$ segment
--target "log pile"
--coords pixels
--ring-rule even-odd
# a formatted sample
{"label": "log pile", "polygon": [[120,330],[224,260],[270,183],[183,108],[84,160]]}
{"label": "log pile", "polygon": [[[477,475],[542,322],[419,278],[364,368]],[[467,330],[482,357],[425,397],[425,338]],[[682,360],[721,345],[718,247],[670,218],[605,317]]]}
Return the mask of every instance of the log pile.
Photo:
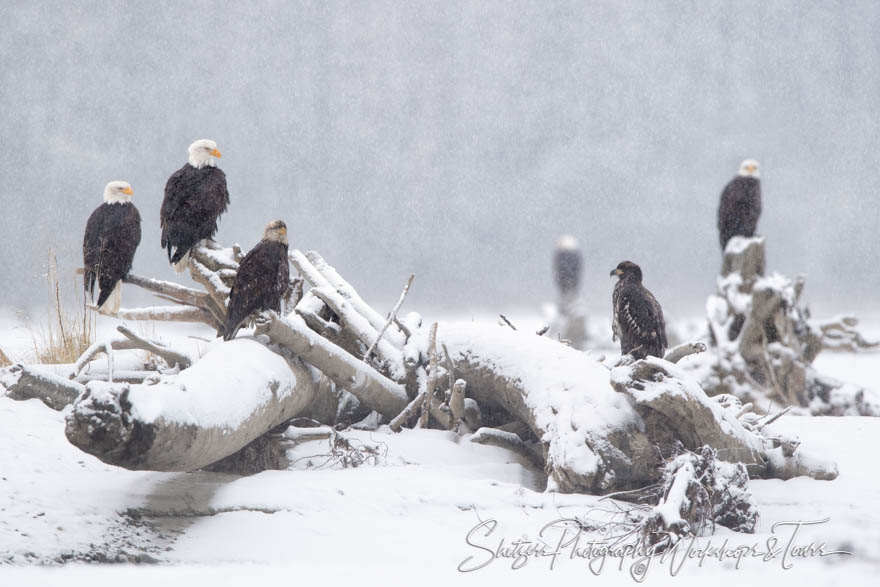
{"label": "log pile", "polygon": [[[696,452],[706,445],[727,462],[744,464],[751,476],[788,478],[794,474],[833,479],[837,467],[804,454],[795,441],[767,434],[759,416],[731,398],[709,398],[694,378],[674,363],[706,347],[696,342],[671,349],[666,359],[650,358],[611,369],[561,342],[533,333],[468,324],[424,323],[418,315],[397,316],[413,278],[386,317],[377,312],[317,253],[291,250],[290,259],[300,276],[291,282],[289,301],[281,313],[265,312],[253,317],[253,335],[211,342],[200,357],[136,336],[123,326],[120,337],[93,346],[70,371],[73,378],[103,350],[111,363],[114,352],[129,348],[147,349],[161,357],[169,368],[134,383],[115,380],[112,366],[105,381],[91,381],[83,386],[62,377],[27,383],[33,374],[23,367],[8,369],[2,380],[9,394],[29,385],[58,406],[73,401],[65,432],[71,443],[106,462],[131,469],[189,471],[217,464],[250,472],[260,469],[254,462],[279,462],[278,458],[256,458],[281,438],[286,421],[307,415],[323,426],[347,426],[368,415],[367,421],[388,423],[394,432],[408,426],[444,428],[470,437],[470,441],[504,446],[522,457],[525,466],[543,466],[552,491],[602,493],[632,489],[659,482],[665,461],[683,448]],[[128,280],[176,304],[171,307],[120,311],[119,316],[195,320],[218,327],[224,323],[225,303],[242,251],[208,242],[192,254],[188,271],[203,290],[132,276]]]}
{"label": "log pile", "polygon": [[704,367],[700,382],[709,395],[732,394],[763,409],[770,404],[789,406],[817,415],[857,415],[880,416],[880,400],[868,391],[819,375],[811,365],[822,349],[869,349],[877,345],[866,341],[856,330],[857,320],[847,317],[819,323],[811,322],[809,311],[799,303],[806,281],[802,275],[792,279],[776,273],[765,275],[765,241],[763,237],[733,237],[727,245],[715,295],[709,297],[706,304],[712,353],[709,364],[693,364],[695,368]]}

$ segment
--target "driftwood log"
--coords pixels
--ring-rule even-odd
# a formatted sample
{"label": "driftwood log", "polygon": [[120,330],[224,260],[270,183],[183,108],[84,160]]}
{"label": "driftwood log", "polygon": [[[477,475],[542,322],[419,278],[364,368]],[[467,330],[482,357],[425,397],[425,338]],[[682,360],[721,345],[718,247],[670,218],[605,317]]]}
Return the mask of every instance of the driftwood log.
{"label": "driftwood log", "polygon": [[298,358],[283,356],[257,340],[250,338],[239,338],[225,343],[215,342],[203,358],[177,375],[165,376],[151,385],[137,385],[90,382],[75,403],[66,423],[66,436],[72,444],[108,463],[130,469],[145,469],[163,471],[190,471],[205,467],[238,451],[257,438],[303,411],[314,399],[318,386],[316,374]]}
{"label": "driftwood log", "polygon": [[[555,340],[529,332],[467,324],[433,323],[429,329],[415,314],[396,320],[399,301],[384,319],[318,253],[292,250],[291,259],[310,288],[291,311],[258,315],[253,336],[242,334],[232,342],[214,341],[200,359],[129,333],[91,349],[80,363],[86,364],[103,348],[148,347],[183,369],[178,372],[157,373],[136,384],[91,381],[83,388],[63,378],[62,402],[78,394],[67,420],[66,436],[75,445],[109,463],[133,469],[189,471],[223,460],[226,465],[260,444],[251,444],[294,417],[308,414],[323,424],[337,424],[343,411],[364,417],[372,409],[395,429],[416,421],[464,433],[479,431],[473,441],[502,444],[544,466],[550,490],[599,493],[640,487],[657,481],[666,459],[681,450],[710,446],[723,459],[746,465],[753,476],[787,477],[797,473],[833,479],[835,466],[806,456],[793,441],[765,434],[742,404],[708,398],[697,381],[673,362],[704,349],[699,343],[671,348],[666,360],[651,358],[612,369]],[[140,280],[189,311],[204,311],[221,324],[228,288],[241,257],[238,248],[224,249],[208,241],[190,260],[190,274],[206,291]],[[45,378],[36,387],[54,385],[58,381]]]}

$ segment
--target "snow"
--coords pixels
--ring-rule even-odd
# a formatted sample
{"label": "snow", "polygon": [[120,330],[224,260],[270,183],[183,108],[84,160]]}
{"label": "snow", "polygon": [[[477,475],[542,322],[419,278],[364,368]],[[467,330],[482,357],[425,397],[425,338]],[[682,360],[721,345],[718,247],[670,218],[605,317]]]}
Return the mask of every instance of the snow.
{"label": "snow", "polygon": [[[248,477],[208,473],[177,474],[127,471],[103,464],[69,445],[63,437],[63,416],[34,400],[16,402],[0,397],[0,471],[0,554],[16,565],[102,551],[133,555],[142,552],[173,567],[151,568],[127,566],[24,569],[0,565],[0,583],[14,585],[41,584],[63,578],[67,584],[108,584],[117,582],[182,584],[210,577],[223,584],[246,577],[282,580],[313,577],[354,578],[367,585],[386,581],[396,567],[417,571],[428,585],[451,580],[520,582],[585,577],[584,562],[562,557],[551,572],[546,560],[532,560],[520,571],[511,571],[511,560],[498,559],[480,571],[461,576],[456,569],[470,555],[481,561],[486,553],[466,543],[464,538],[480,521],[497,520],[496,533],[473,542],[494,547],[499,539],[535,538],[542,527],[558,518],[597,515],[593,508],[608,510],[612,503],[591,496],[541,493],[543,475],[506,450],[472,443],[447,432],[427,430],[345,432],[346,437],[387,448],[380,466],[338,470],[311,467],[302,459],[292,471],[269,471]],[[733,544],[764,544],[778,521],[831,519],[827,523],[803,529],[800,543],[813,539],[827,542],[830,548],[854,551],[853,558],[799,559],[792,571],[782,571],[779,562],[745,561],[740,572],[714,561],[687,566],[672,584],[712,578],[726,585],[753,575],[784,580],[799,577],[821,581],[837,578],[855,581],[880,569],[880,470],[865,465],[863,452],[839,448],[869,446],[880,441],[880,420],[865,418],[784,418],[774,424],[784,432],[799,436],[824,455],[839,458],[841,476],[831,483],[804,478],[750,482],[761,515],[756,536],[719,531],[715,544],[726,538]],[[327,440],[300,443],[290,454],[294,457],[327,454]],[[602,571],[602,581],[633,584],[627,573],[610,564]],[[649,580],[668,580],[668,570],[658,564]],[[143,526],[131,525],[139,515]]]}
{"label": "snow", "polygon": [[[263,344],[252,338],[242,337],[229,342],[216,341],[208,347],[208,351],[194,366],[176,375],[163,376],[157,385],[132,385],[129,396],[138,419],[148,423],[161,419],[183,423],[197,423],[203,427],[218,427],[235,428],[252,416],[256,408],[265,404],[273,398],[285,398],[296,388],[296,377],[280,355],[266,350]],[[224,367],[233,361],[240,368],[234,372]],[[253,390],[249,394],[242,390]]]}
{"label": "snow", "polygon": [[743,253],[748,247],[754,243],[761,244],[765,240],[764,237],[750,237],[734,236],[729,239],[724,250],[725,255],[735,255]]}
{"label": "snow", "polygon": [[[563,517],[598,518],[615,509],[614,502],[591,496],[544,492],[546,477],[516,454],[443,431],[344,431],[345,438],[382,449],[377,465],[356,468],[318,467],[329,451],[328,440],[301,441],[288,454],[297,463],[288,471],[269,471],[248,477],[202,472],[184,474],[128,471],[104,464],[70,445],[64,437],[64,412],[55,412],[36,400],[17,402],[0,396],[0,585],[162,585],[287,583],[316,580],[332,584],[387,584],[397,577],[424,583],[539,584],[551,580],[591,580],[632,585],[628,561],[621,570],[611,561],[595,579],[583,561],[561,556],[551,572],[548,559],[530,559],[522,569],[513,572],[510,559],[498,559],[479,571],[462,574],[456,569],[468,556],[482,561],[487,553],[465,542],[469,532],[482,520],[499,523],[493,534],[473,537],[475,543],[494,548],[500,540],[536,539],[544,525]],[[720,530],[714,538],[700,538],[695,544],[765,545],[777,522],[830,519],[827,523],[801,528],[797,543],[826,542],[829,550],[849,550],[853,555],[796,559],[792,570],[783,570],[780,561],[744,560],[738,571],[734,561],[689,561],[675,578],[658,560],[649,571],[648,584],[741,584],[749,581],[815,584],[865,584],[880,568],[880,468],[872,466],[873,447],[880,443],[880,419],[852,417],[834,418],[785,416],[772,425],[777,432],[799,437],[813,455],[837,461],[840,473],[834,481],[806,479],[750,481],[760,516],[755,536]],[[608,369],[581,353],[578,368],[572,360],[549,360],[539,351],[533,356],[484,355],[527,379],[562,373],[565,381],[583,372],[608,385]],[[879,354],[840,355],[822,353],[816,365],[822,373],[878,388]],[[598,425],[603,417],[624,417],[626,408],[596,414],[596,403],[587,398],[561,405],[582,426]],[[66,565],[62,567],[32,567],[30,562],[57,563],[65,557],[81,560],[99,555],[112,560],[147,556],[164,565]],[[492,326],[461,341],[481,348],[533,332],[517,333]],[[456,336],[453,327],[442,323],[440,335]],[[242,338],[241,350],[260,343]],[[237,401],[233,394],[212,401]]]}
{"label": "snow", "polygon": [[[579,351],[561,346],[559,342],[536,335],[532,332],[514,331],[508,327],[476,327],[469,323],[444,323],[438,327],[438,340],[446,343],[455,362],[455,353],[468,356],[469,363],[481,365],[489,372],[503,374],[508,380],[519,382],[528,393],[524,398],[527,410],[534,415],[535,427],[546,432],[543,441],[550,441],[547,459],[588,479],[601,476],[603,468],[600,456],[608,442],[606,435],[609,431],[638,426],[641,419],[624,396],[615,392],[609,383],[609,371],[605,366]],[[424,331],[419,331],[409,343],[423,349],[426,345]]]}

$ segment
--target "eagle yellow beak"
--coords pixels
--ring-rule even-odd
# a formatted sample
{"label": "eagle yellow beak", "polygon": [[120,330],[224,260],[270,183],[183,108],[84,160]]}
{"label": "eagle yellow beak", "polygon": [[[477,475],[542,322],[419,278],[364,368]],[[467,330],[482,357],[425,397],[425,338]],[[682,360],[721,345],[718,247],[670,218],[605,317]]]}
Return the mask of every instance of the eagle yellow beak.
{"label": "eagle yellow beak", "polygon": [[133,193],[133,191],[131,187],[130,186],[123,189],[122,192],[123,193],[127,195],[132,195]]}
{"label": "eagle yellow beak", "polygon": [[219,150],[215,148],[212,152],[211,150],[211,155],[217,158],[221,158],[221,154]]}
{"label": "eagle yellow beak", "polygon": [[287,228],[285,227],[283,227],[279,229],[279,232],[282,234],[280,235],[286,236],[287,234]]}
{"label": "eagle yellow beak", "polygon": [[619,269],[615,269],[610,272],[610,276],[621,276],[623,273],[623,271]]}

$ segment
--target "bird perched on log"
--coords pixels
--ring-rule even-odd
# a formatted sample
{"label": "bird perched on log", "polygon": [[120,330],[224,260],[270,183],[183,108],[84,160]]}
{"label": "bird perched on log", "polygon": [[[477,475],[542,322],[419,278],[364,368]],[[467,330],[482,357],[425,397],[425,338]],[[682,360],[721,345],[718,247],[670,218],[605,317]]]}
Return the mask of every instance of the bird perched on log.
{"label": "bird perched on log", "polygon": [[562,298],[569,298],[576,295],[581,281],[582,261],[582,256],[576,239],[570,235],[563,235],[558,239],[553,260],[553,269],[556,284]]}
{"label": "bird perched on log", "polygon": [[223,336],[224,340],[231,340],[253,313],[265,310],[281,311],[281,302],[289,285],[288,244],[286,224],[280,220],[275,220],[266,225],[262,240],[244,256],[239,266],[229,297],[226,322]]}
{"label": "bird perched on log", "polygon": [[635,359],[642,359],[649,355],[662,358],[668,345],[663,314],[660,305],[648,289],[642,285],[642,272],[638,265],[629,261],[623,261],[609,274],[620,278],[613,289],[613,333],[620,340],[621,354],[631,354]]}
{"label": "bird perched on log", "polygon": [[721,248],[723,252],[729,240],[734,236],[753,237],[755,233],[761,212],[761,194],[758,162],[752,159],[747,159],[741,163],[738,175],[726,185],[722,193],[718,210],[718,225]]}
{"label": "bird perched on log", "polygon": [[84,287],[86,294],[94,299],[95,282],[99,287],[99,295],[97,303],[99,311],[111,314],[118,312],[121,304],[121,280],[126,277],[131,269],[134,255],[141,238],[141,216],[131,200],[134,191],[126,181],[111,181],[105,187],[103,197],[104,202],[93,211],[87,222],[83,241]]}
{"label": "bird perched on log", "polygon": [[214,141],[204,139],[193,142],[189,147],[187,164],[170,176],[166,184],[164,198],[160,211],[161,247],[167,250],[169,260],[178,273],[183,272],[188,264],[190,250],[202,240],[213,237],[217,230],[217,223],[221,214],[226,210],[230,201],[224,172],[216,166],[216,159],[222,157]]}

